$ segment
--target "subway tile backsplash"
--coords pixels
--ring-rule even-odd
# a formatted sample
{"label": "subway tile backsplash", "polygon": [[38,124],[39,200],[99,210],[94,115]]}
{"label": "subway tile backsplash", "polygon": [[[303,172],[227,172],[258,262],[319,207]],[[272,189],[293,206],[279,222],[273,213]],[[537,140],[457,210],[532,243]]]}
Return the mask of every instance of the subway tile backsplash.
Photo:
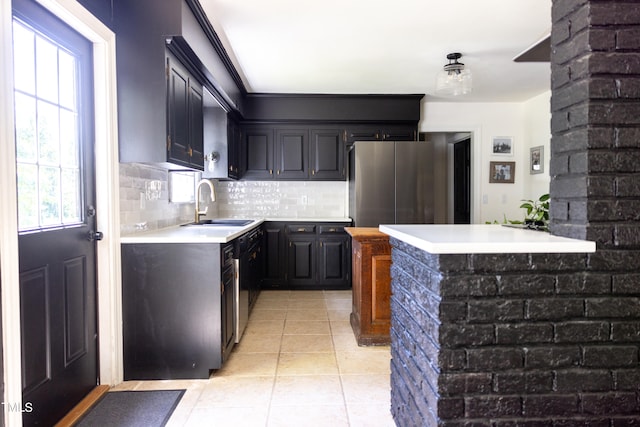
{"label": "subway tile backsplash", "polygon": [[189,221],[193,216],[194,205],[190,203],[169,203],[168,186],[168,173],[166,169],[144,164],[130,163],[120,163],[120,212],[121,234],[130,234],[142,231],[159,229]]}
{"label": "subway tile backsplash", "polygon": [[218,192],[217,208],[219,217],[279,218],[343,218],[347,216],[347,186],[345,182],[335,181],[325,181],[321,182],[311,181],[222,181],[215,184]]}
{"label": "subway tile backsplash", "polygon": [[[213,180],[216,191],[216,201],[209,204],[208,217],[234,217],[257,218],[343,218],[348,216],[347,201],[347,186],[345,182],[337,181],[219,181]],[[163,228],[188,222],[193,220],[194,203],[170,203],[168,191],[168,170],[150,165],[133,163],[120,163],[120,208],[121,234],[125,235],[143,231]]]}

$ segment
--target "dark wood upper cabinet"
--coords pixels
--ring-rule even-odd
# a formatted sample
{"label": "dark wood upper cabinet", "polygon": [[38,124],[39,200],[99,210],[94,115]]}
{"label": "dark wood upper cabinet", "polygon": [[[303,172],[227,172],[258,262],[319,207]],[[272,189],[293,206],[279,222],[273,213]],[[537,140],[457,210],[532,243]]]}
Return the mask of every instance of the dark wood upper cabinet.
{"label": "dark wood upper cabinet", "polygon": [[276,129],[275,133],[276,137],[276,179],[306,180],[309,175],[308,169],[309,159],[309,144],[308,137],[309,133],[307,129]]}
{"label": "dark wood upper cabinet", "polygon": [[381,123],[379,124],[351,125],[347,127],[345,137],[346,143],[350,145],[357,141],[410,141],[417,140],[417,124],[397,124]]}
{"label": "dark wood upper cabinet", "polygon": [[230,117],[227,124],[227,133],[228,171],[228,177],[234,179],[240,179],[244,172],[241,166],[241,158],[243,150],[243,145],[241,129],[237,121]]}
{"label": "dark wood upper cabinet", "polygon": [[344,132],[340,129],[310,129],[310,174],[309,178],[313,180],[344,180],[346,177],[345,165],[344,161],[345,157],[345,146],[343,138]]}
{"label": "dark wood upper cabinet", "polygon": [[243,178],[251,180],[269,180],[274,179],[274,158],[275,152],[273,138],[273,128],[269,127],[246,127],[241,130],[242,134],[242,145],[244,149],[242,156],[243,160],[241,166],[244,171]]}
{"label": "dark wood upper cabinet", "polygon": [[203,109],[202,86],[174,57],[167,55],[167,135],[166,139],[167,155],[167,161],[175,165],[202,170],[204,165],[203,146]]}

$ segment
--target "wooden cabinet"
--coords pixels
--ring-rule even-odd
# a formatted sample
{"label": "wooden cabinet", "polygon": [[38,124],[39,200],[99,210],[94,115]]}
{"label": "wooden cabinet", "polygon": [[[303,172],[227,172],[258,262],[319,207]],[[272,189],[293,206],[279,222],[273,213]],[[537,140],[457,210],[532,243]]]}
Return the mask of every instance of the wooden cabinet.
{"label": "wooden cabinet", "polygon": [[342,180],[346,179],[345,161],[345,146],[343,138],[344,133],[341,129],[329,128],[324,129],[310,129],[310,174],[309,178],[313,180]]}
{"label": "wooden cabinet", "polygon": [[208,378],[211,369],[219,369],[229,351],[228,340],[233,341],[233,276],[230,283],[222,267],[221,245],[210,243],[191,243],[187,244],[167,243],[122,244],[122,280],[124,367],[124,380]]}
{"label": "wooden cabinet", "polygon": [[274,164],[275,148],[273,140],[274,135],[272,127],[243,127],[241,131],[242,133],[242,145],[244,149],[243,157],[241,166],[244,171],[243,178],[253,180],[267,180],[274,179]]}
{"label": "wooden cabinet", "polygon": [[234,251],[234,244],[221,245],[221,263],[222,269],[220,302],[221,336],[221,363],[227,360],[230,355],[235,343],[235,333],[236,329],[235,318],[235,272],[233,263]]}
{"label": "wooden cabinet", "polygon": [[385,345],[390,343],[390,298],[391,290],[390,286],[391,248],[388,235],[379,232],[377,228],[355,227],[347,227],[345,231],[352,236],[352,257],[353,287],[352,296],[353,300],[351,316],[350,320],[358,345]]}
{"label": "wooden cabinet", "polygon": [[265,273],[263,283],[263,288],[274,289],[349,289],[351,285],[351,265],[350,238],[344,231],[345,223],[315,223],[297,222],[293,223],[275,222],[267,222],[265,226]]}
{"label": "wooden cabinet", "polygon": [[304,288],[312,288],[318,285],[316,273],[317,245],[316,226],[312,224],[291,224],[286,227],[287,245],[288,249],[287,264],[288,275],[287,280],[289,286]]}
{"label": "wooden cabinet", "polygon": [[266,222],[264,225],[264,240],[263,244],[264,252],[264,273],[262,282],[263,288],[277,289],[285,287],[286,282],[286,261],[287,253],[286,248],[285,231],[286,223],[280,222]]}
{"label": "wooden cabinet", "polygon": [[240,179],[243,173],[241,166],[241,157],[243,146],[242,136],[240,127],[237,121],[231,118],[228,118],[227,125],[227,133],[228,171],[228,177],[234,179]]}
{"label": "wooden cabinet", "polygon": [[242,178],[249,180],[343,180],[347,178],[344,164],[345,152],[345,147],[343,139],[344,133],[341,129],[318,127],[311,128],[304,126],[291,126],[264,125],[260,126],[242,126],[243,166],[244,172]]}
{"label": "wooden cabinet", "polygon": [[382,123],[378,124],[352,125],[347,127],[345,134],[346,145],[350,145],[357,141],[375,141],[379,140],[396,141],[408,141],[417,140],[417,128],[415,124],[395,124]]}
{"label": "wooden cabinet", "polygon": [[321,284],[330,288],[334,287],[341,288],[350,286],[350,238],[344,231],[344,226],[328,225],[319,225],[318,279]]}
{"label": "wooden cabinet", "polygon": [[309,150],[308,129],[281,129],[277,128],[275,131],[276,159],[275,157],[276,179],[283,180],[287,179],[294,180],[303,180],[309,178],[309,171],[308,167],[309,163]]}
{"label": "wooden cabinet", "polygon": [[203,139],[203,103],[202,86],[173,56],[167,54],[167,63],[167,161],[174,164],[202,170],[204,166]]}

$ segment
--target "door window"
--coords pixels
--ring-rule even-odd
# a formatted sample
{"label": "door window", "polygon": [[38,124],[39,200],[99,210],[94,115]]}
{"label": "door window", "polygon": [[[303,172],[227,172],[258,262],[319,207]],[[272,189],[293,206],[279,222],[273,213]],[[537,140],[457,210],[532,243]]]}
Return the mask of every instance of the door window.
{"label": "door window", "polygon": [[78,59],[66,50],[15,18],[13,24],[14,50],[14,87],[19,231],[27,231],[78,224],[83,222],[81,177],[79,144],[78,95]]}

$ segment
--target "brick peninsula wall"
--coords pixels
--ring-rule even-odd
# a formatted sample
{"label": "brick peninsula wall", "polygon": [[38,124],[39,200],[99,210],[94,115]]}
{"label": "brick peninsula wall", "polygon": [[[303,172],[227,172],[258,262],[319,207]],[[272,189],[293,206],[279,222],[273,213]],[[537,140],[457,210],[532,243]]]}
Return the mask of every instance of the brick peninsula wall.
{"label": "brick peninsula wall", "polygon": [[638,363],[640,348],[640,301],[637,288],[639,277],[612,279],[610,274],[588,270],[589,256],[582,254],[496,254],[434,255],[392,238],[391,362],[392,413],[398,426],[604,426],[640,426],[640,369]]}
{"label": "brick peninsula wall", "polygon": [[552,254],[433,255],[392,238],[392,412],[398,426],[571,427],[575,426],[606,427],[640,426],[640,3],[629,0],[552,0],[551,109],[551,234],[597,242],[595,254],[556,255]]}

